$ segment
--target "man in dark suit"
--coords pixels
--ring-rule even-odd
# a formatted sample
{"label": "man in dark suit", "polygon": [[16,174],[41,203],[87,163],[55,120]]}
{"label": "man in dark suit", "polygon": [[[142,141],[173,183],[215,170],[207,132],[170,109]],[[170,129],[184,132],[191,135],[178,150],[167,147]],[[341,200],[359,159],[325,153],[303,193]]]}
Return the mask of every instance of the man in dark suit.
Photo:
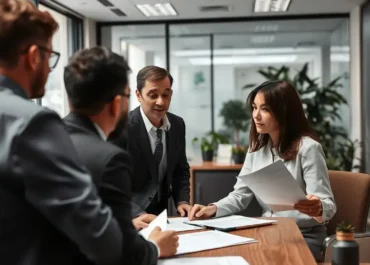
{"label": "man in dark suit", "polygon": [[84,49],[72,57],[69,64],[65,67],[64,81],[70,104],[71,112],[64,120],[73,142],[81,159],[91,173],[95,184],[103,201],[113,209],[113,215],[117,218],[123,234],[123,253],[122,260],[125,264],[144,265],[157,264],[158,256],[163,257],[175,255],[178,243],[178,238],[173,230],[161,232],[158,228],[149,236],[151,243],[147,241],[137,233],[132,223],[130,189],[130,181],[132,173],[131,160],[127,152],[106,141],[108,135],[113,131],[120,120],[124,120],[127,116],[130,93],[127,72],[129,68],[123,57],[117,55],[104,47],[96,47],[89,49]]}
{"label": "man in dark suit", "polygon": [[181,216],[187,215],[191,208],[189,204],[189,165],[187,161],[185,150],[185,125],[183,119],[171,113],[167,112],[169,108],[172,94],[172,84],[173,80],[171,76],[165,69],[154,66],[148,66],[139,71],[137,78],[137,86],[136,95],[141,105],[129,113],[127,127],[121,133],[116,131],[110,139],[123,149],[127,149],[133,158],[134,170],[132,181],[133,203],[132,211],[134,216],[139,216],[144,213],[149,213],[157,215],[162,211],[167,208],[168,202],[168,198],[172,196],[177,210]]}
{"label": "man in dark suit", "polygon": [[81,162],[60,117],[53,111],[43,108],[29,99],[43,97],[45,84],[50,70],[56,66],[59,56],[52,48],[52,36],[59,26],[49,13],[39,11],[31,2],[22,0],[1,0],[0,6],[0,178],[0,263],[6,265],[14,264],[21,265],[60,265],[71,264],[80,265],[82,260],[88,259],[95,264],[120,264],[122,249],[122,235],[118,223],[112,216],[111,209],[103,204],[95,189],[88,172]]}

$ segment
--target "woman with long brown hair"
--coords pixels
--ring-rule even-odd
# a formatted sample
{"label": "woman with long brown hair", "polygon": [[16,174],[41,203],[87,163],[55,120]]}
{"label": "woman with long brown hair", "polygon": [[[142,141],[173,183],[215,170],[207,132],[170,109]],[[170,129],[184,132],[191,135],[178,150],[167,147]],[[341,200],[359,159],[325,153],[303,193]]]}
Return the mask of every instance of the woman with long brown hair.
{"label": "woman with long brown hair", "polygon": [[[263,216],[291,217],[295,219],[310,249],[317,260],[321,258],[322,245],[326,235],[325,222],[329,221],[335,214],[336,208],[328,177],[327,169],[323,151],[316,134],[306,117],[297,91],[291,84],[285,81],[268,81],[255,88],[248,97],[247,103],[253,114],[253,119],[250,131],[249,150],[244,164],[239,176],[243,176],[270,165],[278,160],[282,160],[289,171],[307,195],[307,200],[297,202],[294,206],[296,210],[292,211],[286,211],[274,212],[256,197],[263,210]],[[194,205],[188,219],[203,219],[213,217],[218,217],[235,214],[247,208],[254,195],[247,185],[238,177],[233,191],[225,198],[208,206]]]}

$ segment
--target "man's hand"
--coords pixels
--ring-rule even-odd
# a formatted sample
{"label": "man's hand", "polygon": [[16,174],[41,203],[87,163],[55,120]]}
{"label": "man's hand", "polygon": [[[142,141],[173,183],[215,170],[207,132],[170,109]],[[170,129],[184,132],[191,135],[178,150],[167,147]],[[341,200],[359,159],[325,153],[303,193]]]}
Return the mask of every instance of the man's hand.
{"label": "man's hand", "polygon": [[302,213],[312,217],[318,217],[322,216],[322,204],[319,198],[313,195],[307,195],[307,200],[304,200],[300,201],[294,205],[294,208]]}
{"label": "man's hand", "polygon": [[190,212],[192,208],[191,205],[184,203],[177,205],[177,210],[179,214],[180,214],[182,218],[183,217],[187,215],[189,215]]}
{"label": "man's hand", "polygon": [[145,213],[133,219],[132,222],[136,230],[138,231],[142,229],[147,227],[149,223],[153,221],[156,217],[155,215]]}
{"label": "man's hand", "polygon": [[154,241],[156,243],[160,250],[160,256],[161,258],[173,256],[175,255],[179,244],[178,242],[179,238],[176,234],[175,231],[164,231],[162,232],[160,228],[156,227],[149,236],[149,239]]}
{"label": "man's hand", "polygon": [[192,208],[189,214],[188,218],[190,221],[196,219],[207,219],[215,216],[217,211],[217,207],[214,205],[205,206],[203,205],[195,204]]}

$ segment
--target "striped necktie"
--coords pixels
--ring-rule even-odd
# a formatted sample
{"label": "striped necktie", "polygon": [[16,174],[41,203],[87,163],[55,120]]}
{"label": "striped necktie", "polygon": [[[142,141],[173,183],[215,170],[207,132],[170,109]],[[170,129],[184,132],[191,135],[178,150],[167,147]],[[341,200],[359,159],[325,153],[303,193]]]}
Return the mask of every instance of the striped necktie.
{"label": "striped necktie", "polygon": [[163,155],[163,151],[162,134],[162,129],[157,129],[157,137],[156,141],[155,146],[154,156],[157,162],[157,165],[158,167],[162,159]]}

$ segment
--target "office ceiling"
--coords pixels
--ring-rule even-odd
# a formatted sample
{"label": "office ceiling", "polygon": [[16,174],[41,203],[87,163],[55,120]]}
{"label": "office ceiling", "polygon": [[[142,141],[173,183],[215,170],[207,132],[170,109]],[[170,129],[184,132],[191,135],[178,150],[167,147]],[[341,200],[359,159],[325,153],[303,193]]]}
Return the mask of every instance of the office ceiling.
{"label": "office ceiling", "polygon": [[[289,20],[237,22],[217,23],[187,24],[170,25],[170,45],[172,50],[209,49],[209,41],[211,32],[214,38],[214,48],[221,49],[256,48],[292,47],[297,48],[325,46],[347,46],[349,41],[348,36],[348,19],[338,18],[333,19],[305,19],[300,21],[300,25]],[[164,25],[129,25],[123,26],[104,27],[103,30],[111,31],[115,36],[119,36],[129,43],[136,45],[147,51],[154,50],[164,50],[165,44],[165,32]]]}
{"label": "office ceiling", "polygon": [[[105,6],[98,0],[50,0],[48,1],[58,2],[79,13],[86,17],[92,18],[93,20],[105,22],[112,21],[160,20],[172,19],[195,19],[210,18],[233,17],[254,17],[270,15],[277,16],[293,15],[314,14],[347,13],[366,0],[292,0],[288,11],[279,13],[253,13],[254,0],[108,0],[113,6],[109,7]],[[178,14],[177,16],[163,17],[146,17],[136,8],[135,4],[146,4],[165,3],[170,2],[174,7]],[[229,11],[210,11],[204,12],[200,11],[201,7],[206,7],[208,6],[228,6]],[[119,16],[110,10],[112,9],[118,9],[127,15],[125,16]]]}

